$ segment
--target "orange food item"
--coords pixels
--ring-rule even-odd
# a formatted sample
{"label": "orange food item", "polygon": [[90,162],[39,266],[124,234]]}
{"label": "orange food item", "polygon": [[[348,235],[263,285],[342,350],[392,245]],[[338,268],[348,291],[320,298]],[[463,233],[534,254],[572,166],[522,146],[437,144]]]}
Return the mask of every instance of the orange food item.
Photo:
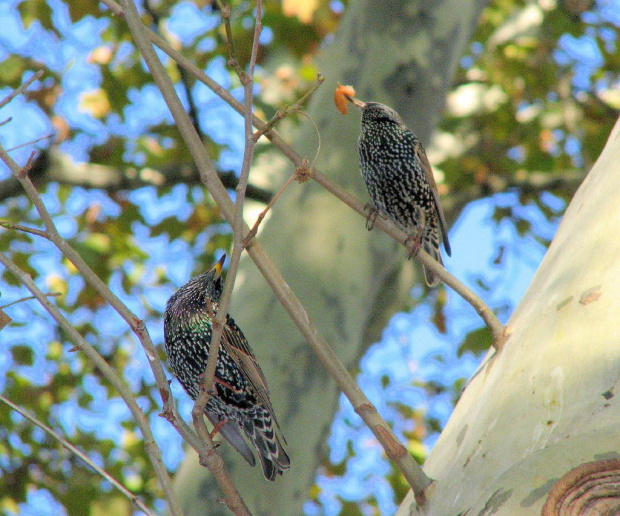
{"label": "orange food item", "polygon": [[338,110],[345,116],[348,112],[348,102],[347,96],[351,97],[355,97],[355,91],[353,87],[346,85],[341,85],[339,82],[334,94],[334,102]]}

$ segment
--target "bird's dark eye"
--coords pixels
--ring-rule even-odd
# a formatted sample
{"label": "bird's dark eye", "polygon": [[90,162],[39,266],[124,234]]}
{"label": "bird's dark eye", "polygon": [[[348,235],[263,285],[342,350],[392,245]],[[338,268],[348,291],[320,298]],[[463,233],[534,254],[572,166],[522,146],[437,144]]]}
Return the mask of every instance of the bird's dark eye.
{"label": "bird's dark eye", "polygon": [[397,123],[392,117],[386,116],[378,116],[373,119],[378,122],[382,122]]}

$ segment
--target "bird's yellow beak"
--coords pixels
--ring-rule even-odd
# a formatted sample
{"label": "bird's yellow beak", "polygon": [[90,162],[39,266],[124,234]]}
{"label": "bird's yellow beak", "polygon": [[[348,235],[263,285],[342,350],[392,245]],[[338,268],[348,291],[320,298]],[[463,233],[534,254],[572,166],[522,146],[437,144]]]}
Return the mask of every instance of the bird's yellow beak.
{"label": "bird's yellow beak", "polygon": [[226,254],[223,254],[216,264],[215,264],[211,270],[215,271],[215,278],[219,278],[221,274],[222,268],[226,258]]}
{"label": "bird's yellow beak", "polygon": [[365,108],[366,107],[366,103],[354,97],[351,97],[345,94],[345,97],[356,106],[361,109]]}

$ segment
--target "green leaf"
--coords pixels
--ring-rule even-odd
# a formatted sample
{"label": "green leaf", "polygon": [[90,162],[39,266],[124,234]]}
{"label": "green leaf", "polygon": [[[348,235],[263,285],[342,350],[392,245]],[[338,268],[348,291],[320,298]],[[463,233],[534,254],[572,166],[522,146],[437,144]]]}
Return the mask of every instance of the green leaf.
{"label": "green leaf", "polygon": [[0,63],[0,83],[7,84],[12,84],[16,81],[20,80],[25,69],[25,60],[15,54],[11,54]]}
{"label": "green leaf", "polygon": [[80,20],[84,17],[88,15],[99,17],[103,14],[99,7],[99,2],[96,0],[81,0],[79,1],[73,1],[67,2],[67,4],[72,22],[76,22]]}
{"label": "green leaf", "polygon": [[24,27],[28,29],[34,21],[39,21],[44,28],[48,29],[52,28],[51,10],[46,0],[30,0],[26,1],[22,1],[18,6],[18,10],[20,13]]}
{"label": "green leaf", "polygon": [[465,352],[469,351],[475,354],[479,354],[489,349],[492,344],[492,336],[489,328],[485,326],[470,332],[465,338],[461,345],[460,345],[457,353],[460,358]]}
{"label": "green leaf", "polygon": [[29,366],[33,364],[34,360],[33,359],[34,355],[32,349],[29,347],[20,345],[16,345],[11,348],[11,352],[14,360],[17,364],[21,365],[25,365]]}

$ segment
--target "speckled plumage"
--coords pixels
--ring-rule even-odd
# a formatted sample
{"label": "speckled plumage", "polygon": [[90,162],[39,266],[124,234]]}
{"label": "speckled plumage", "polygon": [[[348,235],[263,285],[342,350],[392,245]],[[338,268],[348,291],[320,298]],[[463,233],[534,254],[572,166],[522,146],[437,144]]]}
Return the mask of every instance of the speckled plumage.
{"label": "speckled plumage", "polygon": [[[358,143],[361,172],[371,197],[379,213],[386,216],[411,237],[419,240],[423,248],[440,263],[442,262],[439,246],[439,230],[441,229],[445,249],[449,256],[451,252],[446,225],[431,167],[421,143],[408,129],[396,111],[382,104],[372,102],[364,103],[355,99],[350,99],[362,109],[361,132]],[[425,268],[425,280],[430,287],[438,284],[438,278],[430,271]]]}
{"label": "speckled plumage", "polygon": [[[265,478],[272,481],[290,466],[290,460],[283,447],[285,440],[279,428],[269,396],[266,380],[244,335],[231,317],[227,315],[216,366],[215,381],[215,393],[208,401],[205,413],[214,426],[225,420],[219,431],[251,465],[255,465],[254,456],[242,436],[241,429],[257,450]],[[211,270],[193,278],[179,289],[167,302],[164,320],[165,348],[172,371],[191,398],[195,400],[200,392],[200,376],[204,373],[207,363],[212,332],[212,315],[216,314],[223,285],[220,275],[224,257]]]}

